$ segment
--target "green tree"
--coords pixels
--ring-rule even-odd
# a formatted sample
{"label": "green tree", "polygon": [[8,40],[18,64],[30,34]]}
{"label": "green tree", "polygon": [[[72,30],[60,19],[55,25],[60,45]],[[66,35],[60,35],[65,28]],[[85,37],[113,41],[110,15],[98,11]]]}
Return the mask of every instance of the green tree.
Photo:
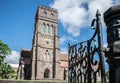
{"label": "green tree", "polygon": [[11,75],[11,78],[14,76],[15,72],[13,68],[7,63],[1,62],[0,69],[0,77],[3,79],[8,79]]}
{"label": "green tree", "polygon": [[1,53],[0,58],[1,56],[0,60],[4,60],[4,59],[7,55],[11,54],[11,51],[8,45],[4,43],[0,40],[0,53],[1,51],[0,55]]}
{"label": "green tree", "polygon": [[4,59],[6,56],[11,54],[11,51],[8,45],[4,43],[0,40],[0,77],[3,79],[7,78],[6,79],[10,77],[8,76],[13,76],[15,72],[13,68],[7,63],[4,62]]}

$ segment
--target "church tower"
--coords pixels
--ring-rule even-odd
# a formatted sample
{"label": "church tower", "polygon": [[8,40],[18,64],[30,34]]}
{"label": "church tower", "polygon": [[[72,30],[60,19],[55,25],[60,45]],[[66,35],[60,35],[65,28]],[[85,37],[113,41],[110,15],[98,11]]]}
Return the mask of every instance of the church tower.
{"label": "church tower", "polygon": [[46,7],[42,6],[39,6],[36,14],[35,21],[35,27],[32,48],[32,66],[31,75],[31,79],[35,80],[40,79],[46,78],[51,79],[60,79],[60,52],[59,45],[58,28],[58,13],[56,9]]}

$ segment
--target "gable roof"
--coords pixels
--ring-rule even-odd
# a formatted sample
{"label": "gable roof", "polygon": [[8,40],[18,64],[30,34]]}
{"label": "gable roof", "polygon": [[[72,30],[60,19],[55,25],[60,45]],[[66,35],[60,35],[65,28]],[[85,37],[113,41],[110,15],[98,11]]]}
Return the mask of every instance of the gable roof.
{"label": "gable roof", "polygon": [[23,49],[21,49],[21,54],[20,52],[21,56],[21,57],[26,58],[30,58],[31,56],[31,50]]}
{"label": "gable roof", "polygon": [[67,61],[68,61],[68,55],[66,54],[60,54],[60,60]]}

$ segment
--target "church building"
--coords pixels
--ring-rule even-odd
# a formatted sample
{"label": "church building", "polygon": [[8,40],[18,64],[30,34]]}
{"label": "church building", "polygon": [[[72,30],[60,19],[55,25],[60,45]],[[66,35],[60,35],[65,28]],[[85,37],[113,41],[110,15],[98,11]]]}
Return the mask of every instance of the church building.
{"label": "church building", "polygon": [[35,23],[34,34],[32,42],[32,49],[30,50],[25,49],[21,49],[20,56],[20,58],[18,70],[18,74],[17,78],[20,79],[29,79],[33,80],[46,79],[55,79],[66,80],[68,75],[67,76],[68,68],[68,56],[65,54],[61,54],[60,52],[59,43],[58,26],[58,11],[55,9],[47,7],[41,6],[39,6],[36,13],[35,19]]}

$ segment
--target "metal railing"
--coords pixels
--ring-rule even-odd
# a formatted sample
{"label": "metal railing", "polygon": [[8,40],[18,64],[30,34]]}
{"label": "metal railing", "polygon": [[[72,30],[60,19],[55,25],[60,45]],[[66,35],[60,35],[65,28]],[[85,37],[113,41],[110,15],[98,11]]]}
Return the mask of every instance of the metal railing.
{"label": "metal railing", "polygon": [[[104,57],[102,41],[102,31],[100,15],[99,11],[97,11],[96,15],[96,19],[93,19],[92,23],[91,24],[92,29],[95,30],[93,36],[88,40],[74,45],[70,45],[69,43],[68,52],[69,50],[68,55],[69,66],[68,77],[68,83],[97,83],[97,80],[100,79],[101,81],[101,83],[106,83],[105,68]],[[98,56],[98,59],[94,58],[97,56]],[[99,77],[101,78],[98,78]]]}

